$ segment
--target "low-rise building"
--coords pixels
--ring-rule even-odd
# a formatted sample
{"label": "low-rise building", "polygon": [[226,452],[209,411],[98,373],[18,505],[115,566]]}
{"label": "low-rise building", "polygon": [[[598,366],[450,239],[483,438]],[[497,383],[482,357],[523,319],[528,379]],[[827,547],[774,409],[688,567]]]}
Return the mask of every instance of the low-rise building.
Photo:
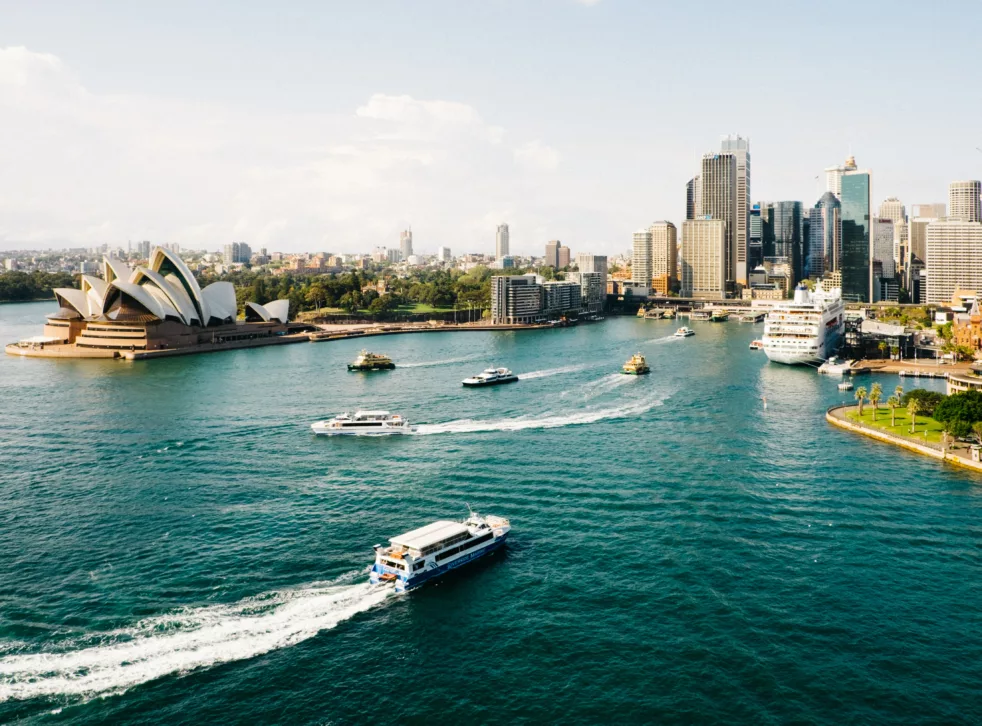
{"label": "low-rise building", "polygon": [[532,323],[542,317],[543,305],[542,285],[538,284],[536,274],[527,275],[495,276],[491,277],[491,316],[493,324],[515,324]]}

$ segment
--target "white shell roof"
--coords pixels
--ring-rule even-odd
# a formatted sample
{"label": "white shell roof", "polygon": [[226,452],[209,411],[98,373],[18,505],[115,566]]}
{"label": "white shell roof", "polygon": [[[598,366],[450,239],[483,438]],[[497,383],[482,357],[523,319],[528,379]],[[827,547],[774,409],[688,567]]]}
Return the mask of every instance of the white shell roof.
{"label": "white shell roof", "polygon": [[413,549],[421,550],[440,541],[469,531],[465,525],[459,522],[441,520],[390,539],[390,543]]}

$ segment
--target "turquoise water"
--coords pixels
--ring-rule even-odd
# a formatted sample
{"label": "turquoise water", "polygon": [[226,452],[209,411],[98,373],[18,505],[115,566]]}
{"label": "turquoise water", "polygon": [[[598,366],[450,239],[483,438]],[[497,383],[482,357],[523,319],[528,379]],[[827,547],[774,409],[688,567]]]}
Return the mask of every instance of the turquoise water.
{"label": "turquoise water", "polygon": [[[982,677],[982,478],[830,427],[823,410],[847,396],[810,370],[775,366],[747,347],[761,326],[695,323],[695,338],[671,340],[676,323],[629,318],[567,330],[413,335],[240,351],[139,363],[0,359],[0,721],[91,723],[459,723],[736,722],[747,723],[968,722],[977,719]],[[515,529],[506,552],[402,598],[364,585],[374,543],[438,518],[465,516],[467,502],[479,511],[509,516]],[[420,424],[421,436],[314,439],[307,426],[318,418],[358,407],[388,408]],[[0,340],[35,334],[51,303],[0,306]],[[464,390],[459,380],[493,362],[526,375],[519,384]],[[377,374],[346,373],[344,366],[366,343],[405,367]],[[616,372],[637,349],[647,355],[654,374],[636,379]],[[889,391],[900,379],[879,378]]]}

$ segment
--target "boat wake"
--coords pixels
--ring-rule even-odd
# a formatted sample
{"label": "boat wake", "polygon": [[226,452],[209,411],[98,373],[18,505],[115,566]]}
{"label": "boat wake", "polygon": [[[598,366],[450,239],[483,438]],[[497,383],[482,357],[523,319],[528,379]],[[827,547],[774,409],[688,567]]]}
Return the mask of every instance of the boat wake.
{"label": "boat wake", "polygon": [[582,394],[584,398],[593,398],[605,394],[622,386],[637,382],[638,377],[626,375],[622,373],[612,373],[585,384],[577,389],[571,389],[563,392],[562,396],[565,397],[569,395],[578,393]]}
{"label": "boat wake", "polygon": [[464,357],[444,360],[419,362],[401,364],[397,364],[396,368],[409,368],[428,367],[445,365],[476,360],[479,356],[473,355]]}
{"label": "boat wake", "polygon": [[547,429],[594,423],[603,420],[637,416],[663,403],[664,399],[650,399],[641,401],[633,400],[624,406],[585,410],[573,413],[548,415],[537,418],[525,416],[507,419],[489,420],[478,420],[466,419],[436,424],[422,424],[417,427],[416,435],[423,435],[504,431],[517,431],[531,429]]}
{"label": "boat wake", "polygon": [[650,339],[644,342],[645,345],[652,344],[664,344],[679,341],[685,338],[677,337],[674,334],[666,336],[660,338]]}
{"label": "boat wake", "polygon": [[518,378],[521,380],[529,380],[579,371],[587,367],[586,365],[573,365],[549,369],[542,370],[519,374]]}
{"label": "boat wake", "polygon": [[271,592],[230,604],[186,609],[140,621],[135,626],[117,631],[94,634],[65,643],[57,650],[27,654],[10,655],[0,658],[0,701],[64,697],[75,700],[122,693],[129,688],[171,674],[182,675],[197,669],[250,658],[301,642],[385,601],[393,592],[391,587],[335,583],[316,583],[300,589]]}

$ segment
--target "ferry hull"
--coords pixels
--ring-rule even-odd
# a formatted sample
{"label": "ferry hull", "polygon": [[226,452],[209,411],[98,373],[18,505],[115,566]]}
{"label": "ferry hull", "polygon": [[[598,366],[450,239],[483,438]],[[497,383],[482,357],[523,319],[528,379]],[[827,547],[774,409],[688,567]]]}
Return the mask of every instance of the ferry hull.
{"label": "ferry hull", "polygon": [[[396,580],[395,589],[397,593],[403,593],[418,588],[427,582],[491,553],[502,547],[508,538],[508,532],[481,548],[460,557],[448,563],[423,572],[406,579],[401,576]],[[380,573],[373,565],[369,580],[373,584],[379,584]]]}
{"label": "ferry hull", "polygon": [[520,379],[516,376],[487,382],[473,382],[463,381],[462,385],[466,387],[481,387],[499,385],[516,382]]}
{"label": "ferry hull", "polygon": [[414,428],[393,428],[378,430],[339,429],[319,428],[312,426],[312,430],[315,435],[322,436],[376,436],[399,435],[410,434],[414,432]]}

